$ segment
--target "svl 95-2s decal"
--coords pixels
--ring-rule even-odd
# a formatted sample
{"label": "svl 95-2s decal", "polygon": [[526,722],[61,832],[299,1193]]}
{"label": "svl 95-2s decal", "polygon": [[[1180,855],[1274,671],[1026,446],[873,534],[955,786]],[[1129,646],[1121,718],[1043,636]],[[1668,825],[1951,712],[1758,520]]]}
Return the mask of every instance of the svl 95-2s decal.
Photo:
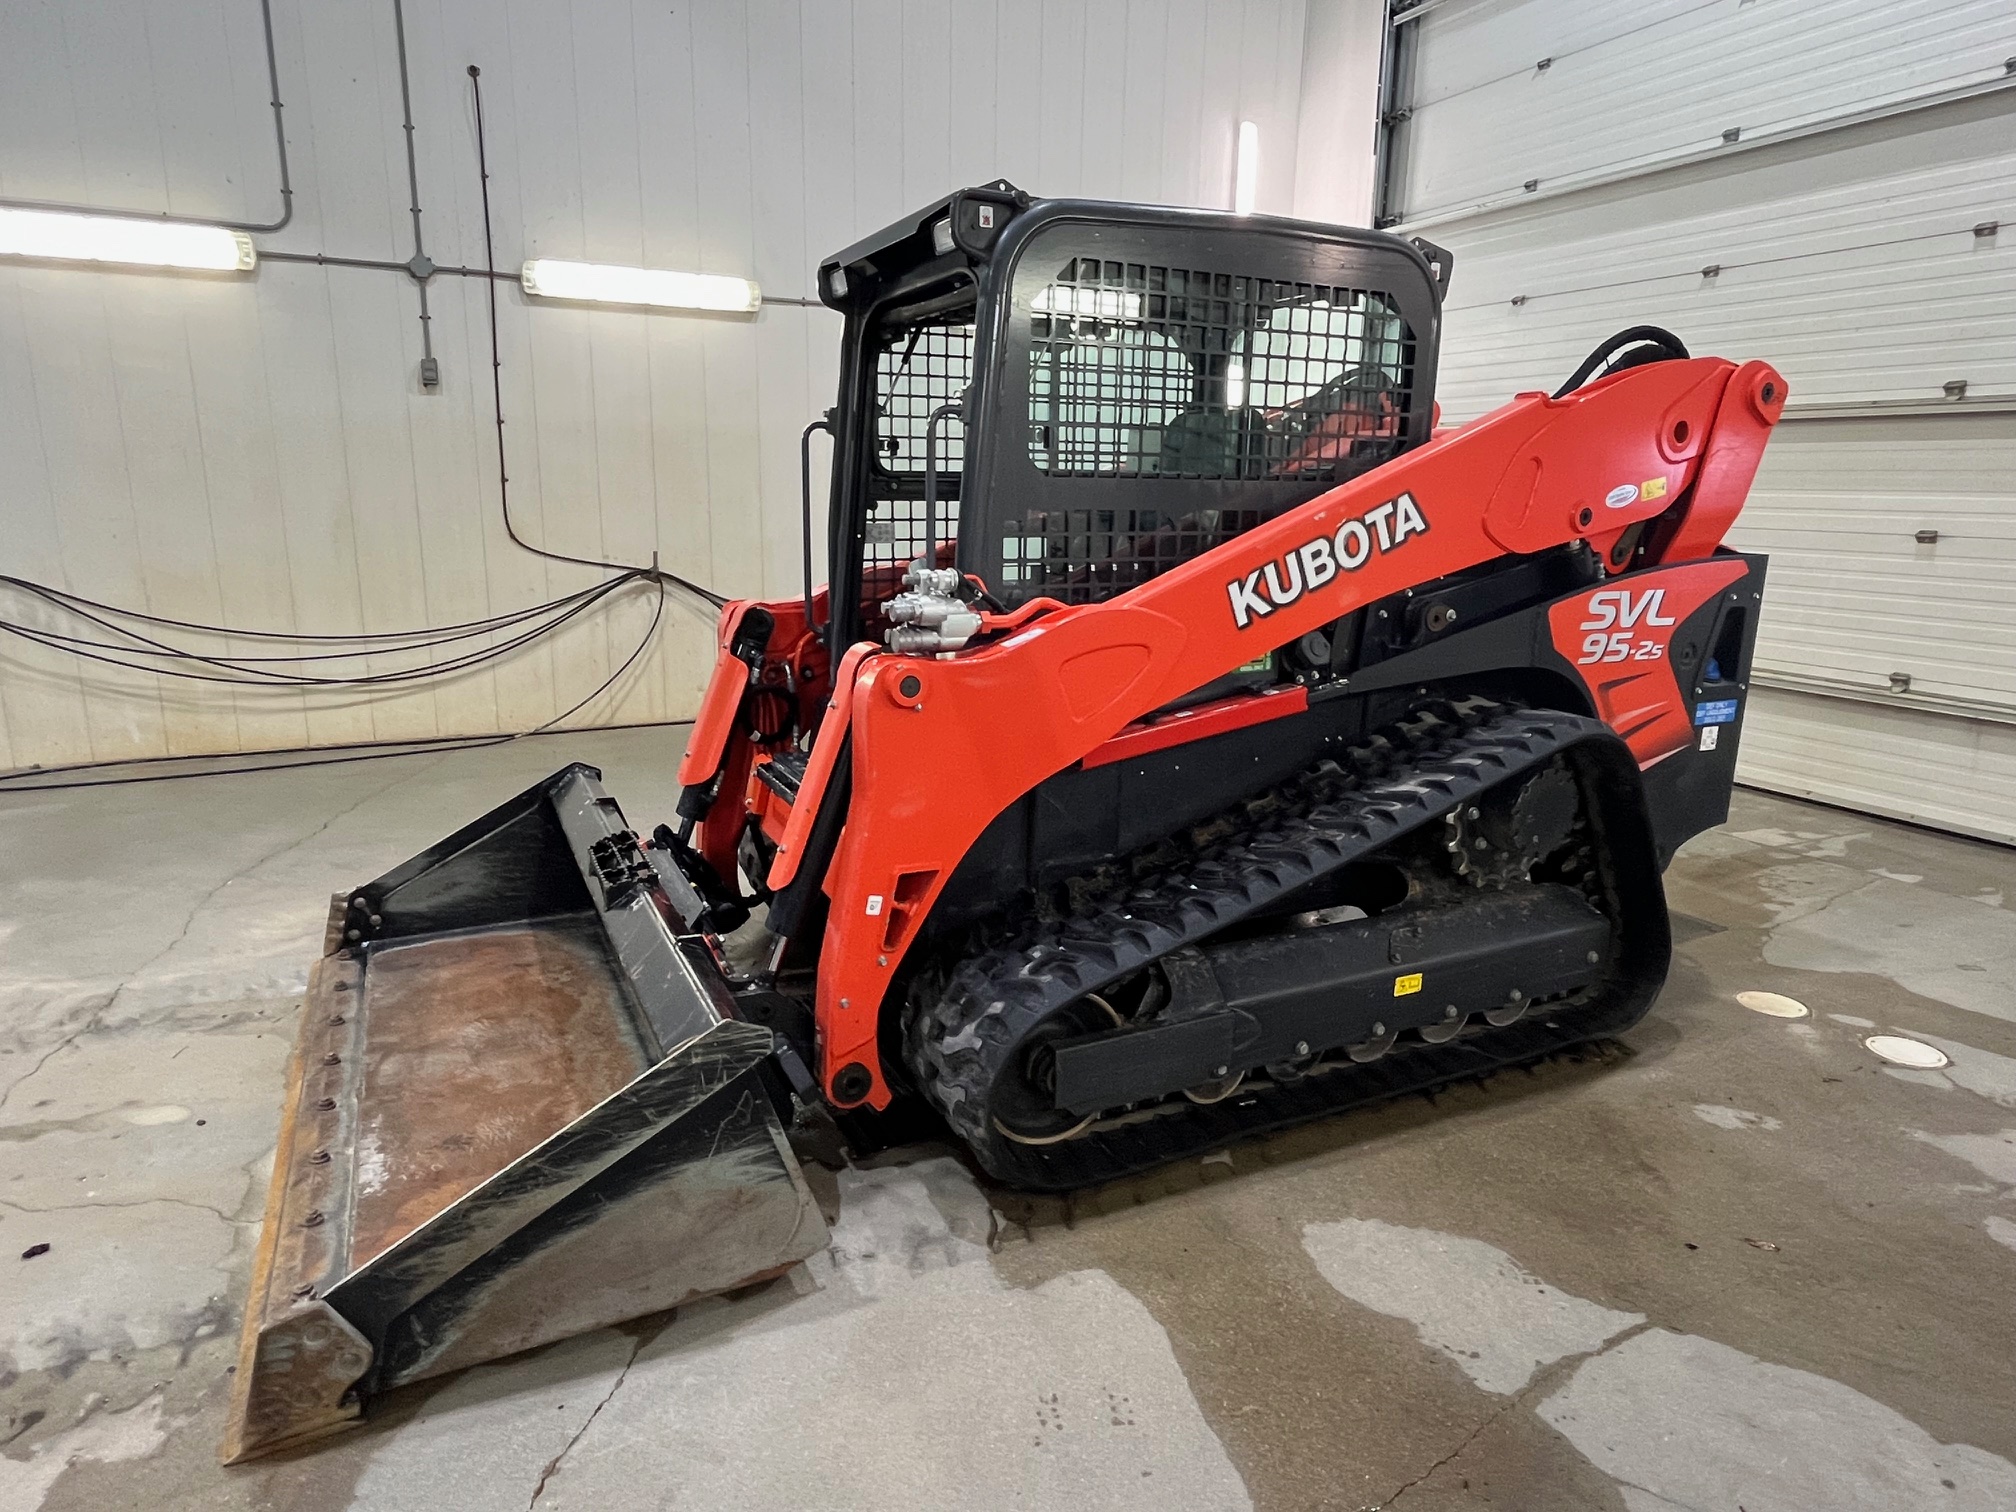
{"label": "svl 95-2s decal", "polygon": [[[1651,588],[1635,594],[1629,589],[1607,590],[1591,594],[1586,602],[1589,616],[1578,627],[1586,633],[1576,663],[1580,665],[1661,659],[1665,652],[1666,637],[1651,632],[1669,628],[1677,622],[1674,616],[1661,614],[1666,592],[1665,588]],[[1642,626],[1645,634],[1634,634]]]}
{"label": "svl 95-2s decal", "polygon": [[1741,559],[1722,557],[1612,579],[1615,585],[1575,593],[1554,603],[1548,610],[1549,635],[1558,654],[1572,664],[1588,688],[1597,711],[1625,740],[1641,765],[1647,766],[1694,744],[1693,724],[1680,680],[1683,675],[1691,685],[1701,669],[1712,621],[1689,632],[1685,669],[1671,665],[1676,629],[1720,593],[1745,576],[1749,568]]}
{"label": "svl 95-2s decal", "polygon": [[1319,535],[1239,579],[1227,582],[1226,588],[1235,625],[1241,629],[1297,601],[1305,593],[1321,589],[1341,572],[1355,572],[1374,556],[1396,549],[1412,536],[1428,532],[1428,522],[1409,492],[1342,523],[1333,534]]}

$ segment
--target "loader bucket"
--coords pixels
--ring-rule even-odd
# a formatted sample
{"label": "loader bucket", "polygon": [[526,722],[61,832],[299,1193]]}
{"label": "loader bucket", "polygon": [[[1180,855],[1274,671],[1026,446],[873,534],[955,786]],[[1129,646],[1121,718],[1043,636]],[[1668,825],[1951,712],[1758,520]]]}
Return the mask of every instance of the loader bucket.
{"label": "loader bucket", "polygon": [[796,1058],[768,1029],[732,1017],[733,996],[712,952],[669,899],[681,895],[661,856],[640,849],[592,767],[570,766],[370,884],[336,898],[303,1010],[241,1344],[223,1458],[229,1463],[329,1433],[355,1422],[367,1397],[386,1389],[777,1275],[827,1244],[826,1228],[785,1137]]}

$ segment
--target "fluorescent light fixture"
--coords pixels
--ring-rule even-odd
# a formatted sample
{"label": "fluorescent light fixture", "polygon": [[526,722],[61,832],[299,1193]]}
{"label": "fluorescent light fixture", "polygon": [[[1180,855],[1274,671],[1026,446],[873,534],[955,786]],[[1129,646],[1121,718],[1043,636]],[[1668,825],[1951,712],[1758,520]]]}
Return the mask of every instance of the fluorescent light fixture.
{"label": "fluorescent light fixture", "polygon": [[1246,400],[1246,375],[1245,364],[1242,358],[1235,357],[1228,359],[1226,381],[1226,403],[1228,409],[1235,410],[1244,407]]}
{"label": "fluorescent light fixture", "polygon": [[0,256],[109,264],[136,267],[217,271],[251,271],[256,265],[256,250],[248,234],[223,228],[173,221],[0,207]]}
{"label": "fluorescent light fixture", "polygon": [[1236,213],[1243,215],[1252,214],[1255,208],[1259,167],[1259,130],[1256,123],[1242,120],[1238,129],[1234,193],[1234,208]]}
{"label": "fluorescent light fixture", "polygon": [[1136,292],[1064,285],[1050,285],[1037,292],[1032,304],[1034,312],[1106,319],[1132,319],[1141,317],[1142,297]]}
{"label": "fluorescent light fixture", "polygon": [[761,293],[755,282],[736,277],[537,258],[523,264],[522,283],[525,293],[549,299],[750,314],[761,306]]}

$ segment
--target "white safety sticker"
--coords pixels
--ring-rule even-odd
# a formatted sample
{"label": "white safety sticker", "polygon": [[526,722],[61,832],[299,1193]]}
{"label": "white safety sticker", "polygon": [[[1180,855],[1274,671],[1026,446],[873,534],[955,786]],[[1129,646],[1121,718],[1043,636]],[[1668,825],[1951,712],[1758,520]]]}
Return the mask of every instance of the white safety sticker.
{"label": "white safety sticker", "polygon": [[883,911],[884,899],[883,895],[869,895],[866,904],[866,913],[870,916],[877,916]]}
{"label": "white safety sticker", "polygon": [[1720,725],[1706,725],[1701,728],[1699,747],[1700,751],[1712,751],[1717,749]]}

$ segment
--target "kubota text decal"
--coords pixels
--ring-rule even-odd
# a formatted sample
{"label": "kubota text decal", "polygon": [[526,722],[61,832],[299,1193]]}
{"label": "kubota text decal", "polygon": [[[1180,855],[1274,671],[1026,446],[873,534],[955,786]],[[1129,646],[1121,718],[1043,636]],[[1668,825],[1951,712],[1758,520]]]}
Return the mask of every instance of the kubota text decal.
{"label": "kubota text decal", "polygon": [[1412,536],[1427,532],[1429,523],[1410,493],[1404,493],[1339,526],[1334,533],[1320,535],[1226,585],[1233,617],[1239,629],[1297,601],[1305,593],[1321,589],[1341,572],[1355,572],[1374,556],[1397,548]]}

